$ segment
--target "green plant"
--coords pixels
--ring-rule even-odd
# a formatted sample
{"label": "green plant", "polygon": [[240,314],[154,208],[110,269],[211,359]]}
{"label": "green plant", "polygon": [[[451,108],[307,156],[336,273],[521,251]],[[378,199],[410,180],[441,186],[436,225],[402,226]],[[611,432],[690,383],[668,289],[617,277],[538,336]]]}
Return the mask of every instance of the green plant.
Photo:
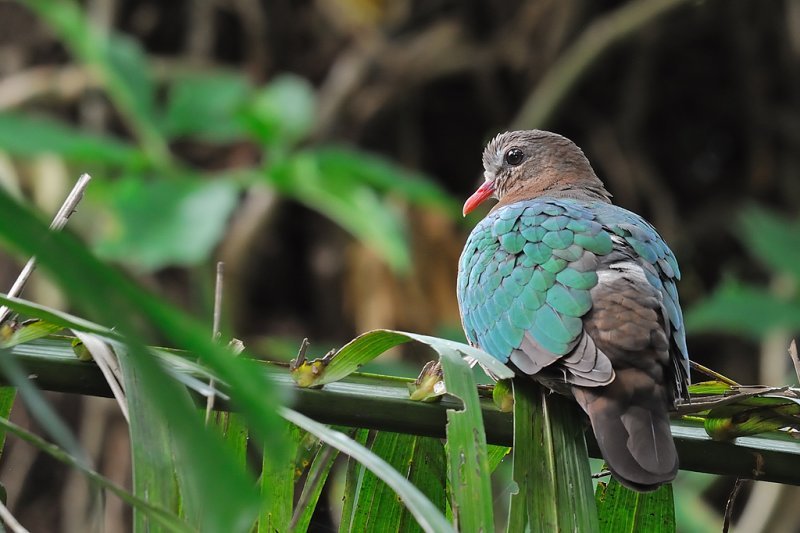
{"label": "green plant", "polygon": [[[454,216],[459,212],[454,202],[431,181],[374,155],[348,147],[303,145],[315,126],[316,95],[308,81],[294,75],[279,75],[264,86],[253,86],[243,75],[216,71],[180,72],[157,84],[150,62],[136,41],[117,33],[105,34],[89,23],[78,5],[72,1],[34,0],[23,2],[36,12],[59,36],[74,59],[96,78],[130,134],[130,141],[86,132],[58,121],[18,111],[0,112],[0,150],[19,156],[53,153],[100,176],[120,176],[115,180],[97,179],[90,196],[92,205],[107,222],[94,228],[95,250],[103,257],[148,271],[171,265],[191,266],[207,262],[237,204],[240,193],[252,188],[267,187],[328,217],[377,252],[398,273],[408,269],[410,261],[405,224],[395,199],[439,209]],[[208,173],[177,157],[169,146],[184,139],[219,147],[237,144],[256,147],[259,164]],[[156,96],[160,89],[167,94],[163,104]]]}
{"label": "green plant", "polygon": [[758,339],[777,329],[795,331],[800,329],[800,300],[795,288],[800,281],[800,223],[755,207],[751,207],[743,212],[738,226],[742,241],[753,257],[764,264],[775,276],[787,280],[782,285],[785,289],[779,292],[742,283],[734,279],[729,279],[716,289],[709,299],[692,309],[687,316],[687,325],[693,331],[723,331]]}

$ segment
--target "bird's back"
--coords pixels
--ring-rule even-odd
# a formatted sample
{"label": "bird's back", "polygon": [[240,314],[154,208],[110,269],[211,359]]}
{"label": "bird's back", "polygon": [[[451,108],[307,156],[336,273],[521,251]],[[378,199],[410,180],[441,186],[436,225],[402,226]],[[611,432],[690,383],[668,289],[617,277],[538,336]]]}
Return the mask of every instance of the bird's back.
{"label": "bird's back", "polygon": [[686,396],[688,364],[683,321],[674,284],[680,275],[674,256],[654,228],[636,214],[602,201],[541,197],[500,206],[479,223],[469,237],[460,260],[457,293],[467,340],[522,372],[550,384],[562,381],[589,415],[602,452],[614,473],[630,487],[647,490],[673,478],[678,467],[666,412],[678,397]]}

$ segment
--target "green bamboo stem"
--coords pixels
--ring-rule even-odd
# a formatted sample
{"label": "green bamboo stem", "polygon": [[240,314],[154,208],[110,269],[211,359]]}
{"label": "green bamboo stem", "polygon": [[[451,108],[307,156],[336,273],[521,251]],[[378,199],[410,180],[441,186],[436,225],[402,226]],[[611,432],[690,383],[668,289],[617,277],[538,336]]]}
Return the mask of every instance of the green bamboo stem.
{"label": "green bamboo stem", "polygon": [[[331,383],[320,389],[294,389],[292,408],[320,422],[438,437],[445,437],[446,409],[460,409],[461,403],[446,397],[439,403],[414,402],[408,399],[407,383],[411,380],[364,374],[354,374],[338,382]],[[800,485],[800,442],[783,433],[771,433],[749,437],[741,437],[732,442],[711,441],[700,423],[682,420],[673,420],[672,430],[680,457],[682,469],[790,484]],[[15,346],[12,350],[36,386],[46,390],[110,397],[111,393],[100,371],[93,363],[80,361],[66,348],[53,344]],[[480,398],[488,444],[512,446],[513,436],[513,422],[511,413],[503,413],[497,410],[490,398]],[[265,364],[265,372],[270,372],[276,381],[288,387],[294,387],[287,367]],[[590,430],[586,437],[591,457],[599,457],[599,452]],[[0,375],[0,385],[7,384],[4,376]],[[223,402],[218,408],[227,408]]]}

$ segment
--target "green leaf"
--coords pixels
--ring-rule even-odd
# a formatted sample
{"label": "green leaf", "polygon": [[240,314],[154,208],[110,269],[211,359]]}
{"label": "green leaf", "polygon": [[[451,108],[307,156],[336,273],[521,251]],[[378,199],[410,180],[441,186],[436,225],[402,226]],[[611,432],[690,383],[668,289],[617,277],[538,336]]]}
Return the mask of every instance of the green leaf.
{"label": "green leaf", "polygon": [[213,424],[230,450],[236,462],[244,468],[247,466],[247,450],[249,439],[249,432],[244,419],[240,414],[231,412],[213,411],[209,418],[209,425]]}
{"label": "green leaf", "polygon": [[[366,469],[356,460],[352,457],[348,458],[345,480],[345,484],[340,522],[339,533],[349,532],[355,510],[358,503],[358,498],[362,479]],[[352,439],[362,446],[366,445],[370,432],[366,429],[358,429]]]}
{"label": "green leaf", "polygon": [[412,203],[436,208],[459,220],[460,208],[450,196],[426,177],[400,168],[381,158],[368,153],[340,148],[323,148],[315,150],[303,151],[277,161],[267,168],[267,178],[282,193],[329,217],[382,256],[393,269],[403,272],[410,266],[409,251],[404,227],[397,207],[393,207],[388,201],[392,195]]}
{"label": "green leaf", "polygon": [[508,531],[597,531],[597,514],[582,422],[577,412],[577,406],[556,394],[551,393],[527,378],[513,380],[514,396],[514,454],[513,477],[518,486],[518,492],[512,495]]}
{"label": "green leaf", "polygon": [[514,399],[513,392],[513,388],[510,380],[501,380],[495,384],[492,390],[492,397],[495,405],[501,412],[512,412]]}
{"label": "green leaf", "polygon": [[281,193],[328,217],[376,252],[396,271],[403,272],[410,268],[410,255],[405,230],[400,217],[380,196],[375,189],[357,180],[351,174],[337,174],[321,166],[316,152],[305,151],[275,162],[266,169],[266,178]]}
{"label": "green leaf", "polygon": [[302,468],[296,461],[301,449],[301,444],[305,433],[296,426],[285,421],[283,430],[290,447],[290,453],[285,457],[278,457],[266,447],[262,451],[262,471],[260,482],[262,501],[264,506],[258,524],[258,533],[288,532],[293,510],[295,480]]}
{"label": "green leaf", "polygon": [[13,384],[17,389],[30,413],[61,447],[65,449],[84,466],[88,467],[89,461],[86,455],[72,431],[58,415],[52,407],[48,404],[43,395],[31,382],[28,377],[15,358],[10,356],[8,349],[0,347],[0,370],[6,378],[8,383]]}
{"label": "green leaf", "polygon": [[[8,419],[16,397],[16,389],[9,387],[0,387],[0,418]],[[6,439],[6,430],[3,426],[0,430],[0,456],[2,456]]]}
{"label": "green leaf", "polygon": [[731,391],[732,387],[730,384],[714,380],[712,381],[707,381],[695,383],[689,385],[689,392],[691,396],[716,395],[722,395]]}
{"label": "green leaf", "polygon": [[57,324],[53,324],[39,319],[35,319],[21,324],[17,327],[13,328],[11,335],[6,339],[0,338],[0,347],[8,348],[40,338],[46,337],[63,329],[63,327]]}
{"label": "green leaf", "polygon": [[596,499],[599,517],[599,532],[604,533],[634,533],[638,532],[659,533],[674,533],[676,529],[672,485],[667,483],[655,491],[647,493],[642,493],[630,490],[612,478],[608,484],[603,483],[597,484]]}
{"label": "green leaf", "polygon": [[[254,482],[236,457],[215,432],[203,427],[201,415],[195,408],[186,390],[157,370],[158,366],[152,354],[139,354],[136,358],[116,348],[126,382],[131,420],[131,437],[134,454],[135,469],[144,469],[146,477],[136,486],[149,495],[152,485],[160,484],[163,489],[152,495],[163,506],[180,503],[182,516],[195,526],[203,525],[211,530],[247,531],[255,520],[259,505],[259,499],[254,489]],[[213,504],[204,490],[211,483],[225,490],[213,495]],[[180,492],[178,501],[173,486],[176,479]]]}
{"label": "green leaf", "polygon": [[382,193],[402,198],[413,204],[437,208],[457,219],[461,219],[461,206],[429,177],[403,168],[382,157],[367,152],[341,147],[324,147],[315,151],[318,164],[324,175],[339,176],[350,176],[354,182],[368,185]]}
{"label": "green leaf", "polygon": [[131,494],[90,468],[81,460],[8,420],[0,416],[0,425],[3,429],[3,433],[9,432],[57,460],[81,471],[92,482],[116,495],[121,500],[149,517],[153,524],[157,524],[168,531],[184,532],[193,531],[184,524],[173,514],[163,509],[153,505]]}
{"label": "green leaf", "polygon": [[96,248],[99,255],[147,270],[154,270],[171,265],[195,265],[206,261],[223,236],[229,218],[238,201],[238,186],[231,181],[155,180],[126,179],[114,184],[111,201],[117,218],[116,223],[110,225],[104,237],[97,243]]}
{"label": "green leaf", "polygon": [[761,289],[742,285],[736,282],[729,281],[724,283],[706,300],[691,309],[685,316],[687,328],[690,332],[709,331],[724,331],[745,335],[758,340],[766,333],[778,328],[795,329],[800,328],[800,303],[779,298]]}
{"label": "green leaf", "polygon": [[250,84],[242,75],[230,73],[214,72],[181,76],[175,80],[170,88],[163,127],[166,135],[173,137],[188,136],[210,141],[227,142],[239,139],[246,133],[243,127],[236,117],[251,90]]}
{"label": "green leaf", "polygon": [[[176,515],[180,513],[181,495],[177,478],[178,460],[170,428],[159,422],[160,416],[156,406],[141,389],[140,380],[126,353],[122,352],[117,355],[123,374],[123,382],[128,402],[133,484],[133,491],[137,497],[162,508]],[[155,528],[148,513],[137,511],[134,515],[134,531],[143,532]]]}
{"label": "green leaf", "polygon": [[[442,512],[445,507],[445,469],[444,450],[440,441],[434,439],[390,432],[378,432],[371,443],[370,450],[385,460],[393,468],[403,475],[428,498]],[[367,531],[395,532],[422,531],[411,515],[388,486],[371,472],[366,472],[359,478],[355,509],[346,529],[339,530],[356,532]]]}
{"label": "green leaf", "polygon": [[504,459],[509,456],[510,451],[511,452],[512,448],[505,446],[488,445],[488,460],[490,471],[494,472]]}
{"label": "green leaf", "polygon": [[296,382],[305,387],[314,386],[316,387],[337,381],[356,371],[361,367],[389,349],[408,342],[414,341],[427,345],[440,354],[444,351],[457,353],[461,357],[468,357],[475,360],[494,375],[502,379],[513,377],[513,372],[504,365],[483,351],[468,345],[445,339],[406,332],[379,329],[362,334],[344,346],[328,362],[322,363],[320,359],[304,363],[305,367],[292,372]]}
{"label": "green leaf", "polygon": [[712,408],[705,418],[704,425],[706,431],[710,437],[716,440],[731,440],[738,437],[769,432],[787,427],[800,428],[800,405],[793,399],[765,396],[743,398],[732,403]]}
{"label": "green leaf", "polygon": [[[447,465],[444,444],[438,439],[418,436],[415,437],[413,453],[409,467],[407,478],[417,488],[443,513],[446,508],[446,473]],[[402,532],[421,531],[421,529],[406,510],[401,517],[401,521],[397,530]]]}
{"label": "green leaf", "polygon": [[321,447],[312,462],[291,521],[290,531],[303,533],[307,531],[329,473],[339,453],[337,449],[326,445]]}
{"label": "green leaf", "polygon": [[[135,115],[139,121],[146,121],[149,127],[155,128],[155,85],[146,54],[137,41],[123,34],[110,32],[105,40],[101,38],[102,45],[98,53],[96,65],[102,68],[108,90],[115,102],[122,110]],[[92,30],[90,25],[87,29]]]}
{"label": "green leaf", "polygon": [[34,10],[56,33],[64,42],[77,61],[84,63],[98,76],[111,99],[139,140],[150,162],[156,166],[165,167],[172,162],[165,140],[159,131],[156,123],[154,106],[155,88],[145,54],[137,42],[121,34],[105,32],[90,22],[79,5],[75,1],[63,0],[24,0],[24,4]]}
{"label": "green leaf", "polygon": [[800,221],[787,219],[760,208],[750,207],[743,212],[741,217],[742,239],[752,254],[777,272],[783,272],[791,274],[796,281],[800,282]]}
{"label": "green leaf", "polygon": [[[73,329],[97,335],[107,340],[121,341],[122,337],[110,329],[58,310],[19,298],[10,296],[0,293],[0,303],[21,314],[32,317],[49,324],[56,325],[63,329]],[[25,342],[30,343],[37,339],[30,339]],[[72,337],[62,337],[70,339]]]}
{"label": "green leaf", "polygon": [[145,161],[144,155],[134,146],[108,136],[100,136],[81,131],[54,120],[33,117],[13,112],[2,112],[0,116],[0,148],[13,155],[32,156],[44,153],[51,153],[59,155],[70,161],[95,163],[129,167],[141,167]]}
{"label": "green leaf", "polygon": [[451,495],[450,503],[458,528],[463,531],[493,531],[494,524],[490,474],[491,470],[488,461],[487,445],[476,385],[469,366],[457,350],[439,349],[446,387],[449,394],[463,401],[463,410],[447,409],[447,437],[446,448],[448,464],[449,491]]}
{"label": "green leaf", "polygon": [[[252,479],[237,468],[217,436],[205,429],[196,410],[182,401],[176,384],[141,343],[145,329],[139,326],[143,318],[159,329],[165,339],[194,353],[230,387],[232,403],[246,416],[253,431],[279,455],[285,449],[281,434],[275,432],[277,419],[274,409],[277,402],[276,386],[267,377],[257,363],[244,357],[232,358],[226,349],[210,341],[207,329],[140,288],[122,275],[98,262],[70,234],[49,232],[45,225],[0,190],[0,234],[17,252],[37,256],[39,263],[71,298],[73,303],[87,313],[112,324],[125,339],[133,362],[142,375],[143,391],[157,406],[163,418],[156,422],[168,421],[187,459],[184,467],[201,481],[194,485],[202,494],[202,509],[209,518],[206,522],[209,528],[240,530],[251,526],[259,509]],[[216,486],[219,491],[200,491],[209,486]]]}
{"label": "green leaf", "polygon": [[276,77],[269,84],[258,90],[244,109],[242,115],[246,127],[268,148],[286,149],[305,137],[309,133],[314,122],[316,103],[316,98],[312,87],[308,81],[303,78],[288,73]]}
{"label": "green leaf", "polygon": [[[353,532],[368,531],[396,531],[403,513],[403,507],[392,490],[372,472],[365,472],[360,482],[357,494],[357,500],[349,530]],[[377,432],[369,448],[375,454],[385,460],[388,465],[407,478],[407,470],[412,458],[415,438],[411,435],[388,432]]]}
{"label": "green leaf", "polygon": [[434,504],[406,479],[382,459],[342,433],[333,430],[301,414],[289,409],[281,408],[280,412],[286,419],[313,434],[323,441],[357,460],[391,487],[409,510],[425,532],[433,533],[455,533],[455,531]]}

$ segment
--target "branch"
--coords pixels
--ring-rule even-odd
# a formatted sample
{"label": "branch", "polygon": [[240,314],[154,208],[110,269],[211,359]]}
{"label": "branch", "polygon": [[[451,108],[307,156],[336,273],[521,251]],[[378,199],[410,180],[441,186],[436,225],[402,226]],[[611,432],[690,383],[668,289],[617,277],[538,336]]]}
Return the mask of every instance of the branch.
{"label": "branch", "polygon": [[[295,402],[292,408],[320,422],[438,437],[445,437],[446,409],[461,409],[462,403],[446,395],[438,404],[410,401],[407,384],[414,380],[361,374],[353,374],[343,380],[325,385],[321,390],[296,388],[286,366],[270,364],[263,370],[280,384],[293,389]],[[712,441],[700,423],[683,420],[673,420],[672,431],[680,457],[681,469],[791,484],[800,485],[800,442],[782,432],[739,438],[731,442]],[[111,396],[108,386],[95,364],[78,360],[74,355],[68,338],[49,338],[16,346],[10,350],[38,386],[46,390],[104,396]],[[481,407],[489,443],[508,446],[512,444],[513,426],[511,413],[501,413],[489,398],[481,398]],[[601,457],[591,434],[587,434],[590,456]],[[228,409],[226,405],[218,405],[219,409]],[[0,383],[6,380],[0,374]]]}

